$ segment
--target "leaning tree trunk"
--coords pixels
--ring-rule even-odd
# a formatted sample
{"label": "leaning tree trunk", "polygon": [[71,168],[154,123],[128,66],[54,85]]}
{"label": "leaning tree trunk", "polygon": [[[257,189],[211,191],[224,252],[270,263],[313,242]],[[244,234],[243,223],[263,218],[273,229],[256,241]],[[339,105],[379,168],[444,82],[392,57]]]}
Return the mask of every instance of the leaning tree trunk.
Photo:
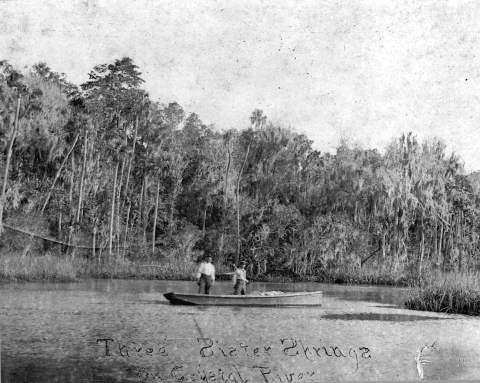
{"label": "leaning tree trunk", "polygon": [[126,220],[124,233],[123,250],[123,259],[125,259],[126,252],[127,240],[128,233],[129,223],[131,204],[130,202],[127,202],[128,205],[127,208]]}
{"label": "leaning tree trunk", "polygon": [[464,220],[464,216],[462,211],[459,212],[458,227],[459,225],[458,232],[458,240],[459,254],[458,271],[461,272],[463,268],[464,259],[464,253],[463,255],[464,249],[464,241],[463,234],[464,230],[463,226]]}
{"label": "leaning tree trunk", "polygon": [[129,195],[128,194],[128,189],[131,171],[132,164],[135,158],[135,149],[137,136],[138,124],[138,117],[137,115],[135,122],[134,136],[133,140],[132,149],[132,153],[131,157],[129,161],[127,172],[125,187],[125,196]]}
{"label": "leaning tree trunk", "polygon": [[116,161],[114,173],[114,178],[112,196],[111,214],[110,218],[109,237],[109,254],[108,252],[109,261],[111,260],[112,252],[113,230],[114,223],[115,219],[115,212],[116,188],[118,169],[119,165],[118,161]]}
{"label": "leaning tree trunk", "polygon": [[[138,117],[137,115],[135,121],[135,125],[134,138],[132,148],[132,154],[129,163],[125,188],[125,195],[129,195],[128,199],[126,203],[128,204],[126,216],[125,231],[124,241],[123,246],[123,256],[125,259],[126,249],[126,245],[129,227],[130,215],[133,197],[134,191],[128,192],[129,181],[130,177],[132,164],[135,158],[135,149],[137,136],[138,124]],[[143,190],[143,184],[142,186],[142,192]]]}
{"label": "leaning tree trunk", "polygon": [[[71,172],[70,176],[69,195],[69,206],[72,207],[73,205],[73,195],[74,183],[75,163],[75,157],[74,153],[71,157]],[[69,210],[70,217],[70,219],[72,215],[71,212],[71,207]]]}
{"label": "leaning tree trunk", "polygon": [[236,197],[237,213],[237,247],[236,264],[238,264],[240,256],[240,223],[239,202],[239,191],[241,178],[243,171],[245,165],[247,160],[250,148],[250,142],[247,147],[247,149],[245,157],[237,179]]}
{"label": "leaning tree trunk", "polygon": [[14,125],[10,141],[7,152],[7,157],[5,167],[4,177],[3,181],[2,190],[0,198],[0,236],[3,230],[3,215],[5,200],[6,188],[8,179],[8,175],[13,146],[17,131],[18,127],[18,123],[20,107],[21,96],[18,94],[17,101],[17,106],[15,118]]}
{"label": "leaning tree trunk", "polygon": [[[85,131],[84,141],[83,154],[82,168],[80,178],[79,191],[77,207],[73,229],[71,232],[72,239],[75,240],[76,233],[77,227],[80,222],[81,213],[81,209],[83,201],[83,196],[84,182],[86,166],[87,150],[87,132]],[[71,256],[73,260],[75,256],[75,248],[73,248]]]}
{"label": "leaning tree trunk", "polygon": [[418,273],[419,277],[421,277],[422,269],[422,264],[424,256],[425,242],[424,224],[423,217],[423,211],[421,214],[421,247],[419,261],[419,266]]}
{"label": "leaning tree trunk", "polygon": [[[121,162],[121,168],[118,185],[118,188],[116,196],[117,200],[116,207],[117,212],[116,213],[116,219],[115,232],[117,241],[116,242],[116,246],[117,250],[119,250],[121,238],[120,229],[121,205],[121,198],[123,187],[123,179],[125,170],[126,160],[126,155],[122,155]],[[124,147],[126,148],[128,140],[127,133],[127,122],[124,123],[125,129],[125,138]],[[117,126],[118,128],[118,123]]]}
{"label": "leaning tree trunk", "polygon": [[157,218],[159,201],[160,183],[160,177],[158,177],[157,180],[156,196],[155,201],[154,220],[153,224],[152,237],[152,253],[153,255],[155,251],[156,237],[156,232]]}
{"label": "leaning tree trunk", "polygon": [[62,230],[62,212],[60,211],[58,218],[58,238],[61,242],[62,238],[61,236]]}
{"label": "leaning tree trunk", "polygon": [[382,260],[384,266],[386,264],[384,264],[386,257],[386,240],[387,230],[385,229],[383,229],[382,234],[381,244],[382,248]]}
{"label": "leaning tree trunk", "polygon": [[229,141],[227,144],[228,158],[226,173],[225,178],[223,201],[222,218],[222,228],[220,242],[220,255],[223,256],[224,244],[224,239],[225,235],[226,225],[225,221],[226,217],[227,196],[228,180],[231,163],[231,149]]}
{"label": "leaning tree trunk", "polygon": [[398,241],[399,233],[398,227],[399,223],[398,216],[398,202],[397,198],[395,198],[393,206],[394,218],[393,234],[392,251],[393,251],[390,269],[391,270],[393,269],[394,261],[395,263],[398,256]]}
{"label": "leaning tree trunk", "polygon": [[[94,224],[93,233],[92,251],[92,255],[94,262],[96,258],[96,240],[97,228],[96,223]],[[98,262],[100,265],[100,254],[99,252]]]}
{"label": "leaning tree trunk", "polygon": [[[142,228],[143,231],[143,205],[144,191],[144,187],[145,181],[146,180],[142,179],[142,183],[140,193],[139,207],[138,210],[139,210],[138,215],[138,227]],[[145,240],[145,237],[142,238]]]}
{"label": "leaning tree trunk", "polygon": [[438,267],[440,267],[442,262],[442,253],[443,245],[442,247],[443,241],[444,226],[443,223],[440,223],[440,233],[438,241],[438,247],[437,245],[438,251]]}
{"label": "leaning tree trunk", "polygon": [[80,221],[81,212],[81,208],[83,200],[83,196],[84,182],[86,166],[87,152],[87,131],[85,131],[84,142],[83,158],[81,176],[80,178],[79,193],[77,208],[75,223],[78,224]]}
{"label": "leaning tree trunk", "polygon": [[[140,197],[139,208],[139,217],[140,227],[142,228],[143,240],[144,244],[147,245],[146,230],[146,223],[144,224],[145,219],[144,215],[144,206],[147,196],[147,156],[146,154],[143,165],[142,178],[142,188]],[[148,148],[148,144],[147,142],[145,149],[146,153]]]}
{"label": "leaning tree trunk", "polygon": [[437,244],[438,244],[437,240],[438,234],[438,222],[436,222],[435,221],[432,236],[433,234],[433,257],[435,260],[438,256],[438,248]]}
{"label": "leaning tree trunk", "polygon": [[140,207],[142,214],[143,217],[142,226],[143,233],[144,243],[147,244],[147,228],[149,221],[149,216],[150,210],[149,208],[146,212],[144,207],[149,206],[145,204],[147,204],[148,192],[148,181],[146,177],[146,175],[144,179],[143,198],[143,203],[141,207]]}
{"label": "leaning tree trunk", "polygon": [[125,165],[125,156],[123,156],[121,163],[121,168],[118,185],[118,189],[116,194],[115,197],[117,199],[116,206],[116,219],[115,232],[117,241],[116,244],[117,249],[118,249],[120,245],[119,240],[120,242],[120,223],[121,211],[120,209],[123,177]]}

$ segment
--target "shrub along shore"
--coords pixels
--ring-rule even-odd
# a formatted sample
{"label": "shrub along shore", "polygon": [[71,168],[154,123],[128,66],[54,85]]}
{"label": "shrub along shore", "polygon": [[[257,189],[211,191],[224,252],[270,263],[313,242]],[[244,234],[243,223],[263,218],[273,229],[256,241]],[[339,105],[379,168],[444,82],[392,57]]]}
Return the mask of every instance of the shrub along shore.
{"label": "shrub along shore", "polygon": [[[392,272],[383,268],[362,268],[336,267],[319,271],[314,275],[300,276],[279,272],[248,277],[253,281],[270,282],[310,282],[357,285],[361,284],[408,287],[405,304],[407,309],[473,315],[480,315],[480,274],[463,272],[442,272],[438,270],[425,270],[421,277],[412,272]],[[120,257],[99,262],[81,257],[74,258],[50,254],[36,255],[29,253],[13,253],[11,254],[0,254],[0,282],[25,282],[29,281],[60,282],[77,282],[85,278],[118,279],[194,280],[197,263],[176,258],[165,259],[161,262],[148,260],[134,262]],[[226,265],[216,265],[218,275],[229,271]]]}

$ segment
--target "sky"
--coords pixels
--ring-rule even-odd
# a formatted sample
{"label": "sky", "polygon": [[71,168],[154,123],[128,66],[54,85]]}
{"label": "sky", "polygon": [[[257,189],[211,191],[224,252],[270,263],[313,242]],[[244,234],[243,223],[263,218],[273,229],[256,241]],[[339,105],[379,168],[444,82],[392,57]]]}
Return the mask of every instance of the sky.
{"label": "sky", "polygon": [[0,59],[6,59],[17,68],[29,67],[37,62],[45,62],[55,71],[65,73],[71,82],[80,84],[88,79],[88,73],[95,65],[112,62],[125,56],[131,57],[139,67],[151,98],[164,103],[177,102],[188,112],[196,112],[203,121],[214,124],[218,129],[248,128],[250,114],[258,107],[273,122],[293,127],[314,141],[314,148],[323,152],[334,152],[342,136],[364,148],[384,149],[388,143],[410,130],[421,140],[437,137],[445,141],[449,152],[454,152],[464,160],[466,171],[480,170],[480,155],[476,152],[480,142],[480,2],[444,0],[387,1],[233,0],[224,1],[138,0],[0,0]]}

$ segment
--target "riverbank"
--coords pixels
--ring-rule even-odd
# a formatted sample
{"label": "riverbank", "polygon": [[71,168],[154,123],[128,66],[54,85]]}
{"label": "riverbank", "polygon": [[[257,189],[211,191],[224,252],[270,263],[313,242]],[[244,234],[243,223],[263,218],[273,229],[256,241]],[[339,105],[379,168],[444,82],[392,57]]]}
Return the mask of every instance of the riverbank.
{"label": "riverbank", "polygon": [[[193,280],[198,264],[192,261],[173,256],[158,260],[146,258],[135,262],[122,257],[116,257],[109,260],[105,256],[101,262],[81,257],[60,256],[48,253],[44,255],[34,255],[30,253],[12,253],[8,254],[0,254],[0,281],[35,281],[58,282],[74,282],[85,278],[108,279],[144,279],[173,280]],[[249,280],[263,282],[313,282],[334,284],[407,286],[413,283],[414,277],[403,272],[391,272],[383,268],[366,268],[362,269],[345,267],[319,270],[315,275],[294,275],[278,272],[261,275],[250,275]],[[223,274],[230,271],[227,265],[216,265],[216,274]]]}
{"label": "riverbank", "polygon": [[[420,279],[414,272],[398,271],[392,272],[385,268],[358,268],[338,267],[321,270],[314,275],[298,276],[278,273],[248,277],[251,281],[288,283],[293,282],[312,282],[332,284],[396,286],[409,287],[405,303],[407,309],[473,315],[480,315],[480,273],[452,272],[446,273],[436,270],[426,270]],[[37,255],[19,253],[0,254],[0,282],[23,282],[34,281],[57,282],[77,282],[85,278],[102,279],[129,279],[194,281],[197,263],[175,257],[165,258],[160,261],[150,259],[134,262],[120,257],[109,260],[105,258],[100,262],[80,257],[75,258],[49,254]],[[216,265],[217,275],[230,271],[226,265]]]}

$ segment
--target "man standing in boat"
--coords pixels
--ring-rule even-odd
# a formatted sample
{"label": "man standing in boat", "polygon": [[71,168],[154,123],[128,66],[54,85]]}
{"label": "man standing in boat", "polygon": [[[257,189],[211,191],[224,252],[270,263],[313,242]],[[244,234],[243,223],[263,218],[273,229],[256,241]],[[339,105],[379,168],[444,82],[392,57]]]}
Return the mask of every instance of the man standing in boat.
{"label": "man standing in boat", "polygon": [[240,263],[240,267],[238,268],[235,267],[235,272],[233,273],[234,295],[246,295],[246,283],[248,283],[248,280],[246,278],[246,272],[245,267],[246,263],[245,261],[241,261]]}
{"label": "man standing in boat", "polygon": [[215,279],[215,268],[212,262],[212,255],[206,255],[197,272],[196,276],[199,287],[199,294],[210,294],[210,288],[214,285]]}

